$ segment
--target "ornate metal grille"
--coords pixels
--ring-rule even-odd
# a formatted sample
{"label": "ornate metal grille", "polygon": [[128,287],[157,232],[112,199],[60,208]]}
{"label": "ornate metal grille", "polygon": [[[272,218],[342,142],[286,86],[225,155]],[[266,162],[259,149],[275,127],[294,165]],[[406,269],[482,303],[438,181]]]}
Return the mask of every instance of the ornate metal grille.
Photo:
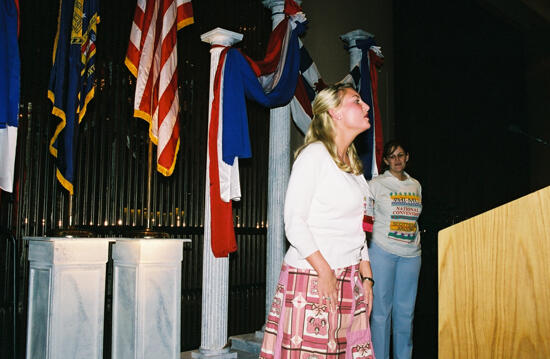
{"label": "ornate metal grille", "polygon": [[[238,46],[255,59],[263,56],[271,28],[270,12],[257,0],[227,2],[204,0],[194,2],[195,23],[179,32],[178,39],[181,144],[174,173],[169,179],[154,171],[152,178],[152,208],[146,208],[147,149],[147,123],[132,116],[134,79],[124,65],[135,1],[101,1],[97,48],[97,91],[79,128],[75,186],[72,215],[75,226],[95,233],[100,237],[110,236],[122,237],[132,230],[144,227],[147,211],[151,212],[153,229],[167,232],[172,237],[193,239],[185,246],[182,271],[182,351],[200,346],[200,329],[205,166],[210,55],[208,45],[200,41],[201,34],[218,26],[244,34],[244,39]],[[27,249],[22,239],[26,236],[44,236],[52,230],[66,227],[69,222],[69,195],[56,181],[54,162],[48,150],[49,142],[58,121],[50,114],[51,106],[46,96],[59,2],[47,1],[21,3],[21,26],[20,49],[22,61],[21,111],[16,166],[16,181],[13,194],[2,193],[0,199],[0,224],[15,235],[15,256],[11,255],[13,247],[7,237],[0,244],[5,260],[0,263],[2,292],[0,313],[2,346],[1,356],[11,357],[13,293],[12,289],[13,263],[17,266],[17,349],[17,357],[23,357],[26,331],[27,271]],[[264,321],[266,214],[269,111],[257,105],[249,103],[248,112],[254,158],[240,161],[243,201],[233,206],[239,251],[230,257],[230,298],[229,335],[244,333],[260,329]],[[108,263],[104,357],[110,357],[110,327],[111,263]]]}

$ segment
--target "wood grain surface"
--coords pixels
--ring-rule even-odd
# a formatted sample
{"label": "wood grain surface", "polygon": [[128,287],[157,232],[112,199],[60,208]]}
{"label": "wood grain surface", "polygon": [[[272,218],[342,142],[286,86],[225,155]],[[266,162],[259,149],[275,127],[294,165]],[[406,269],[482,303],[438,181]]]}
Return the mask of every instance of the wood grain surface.
{"label": "wood grain surface", "polygon": [[439,298],[439,359],[492,358],[550,358],[550,186],[543,189],[440,231],[438,240]]}

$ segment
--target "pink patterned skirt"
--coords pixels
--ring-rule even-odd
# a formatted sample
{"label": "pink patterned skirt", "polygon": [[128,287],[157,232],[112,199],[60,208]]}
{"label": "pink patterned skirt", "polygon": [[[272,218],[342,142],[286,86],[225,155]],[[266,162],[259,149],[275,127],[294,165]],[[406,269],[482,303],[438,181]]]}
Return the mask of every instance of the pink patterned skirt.
{"label": "pink patterned skirt", "polygon": [[319,297],[317,286],[318,275],[314,270],[300,269],[283,264],[279,281],[266,324],[263,343],[260,354],[260,358],[271,359],[360,359],[374,359],[369,322],[362,284],[359,278],[358,265],[354,265],[334,270],[338,284],[338,304],[336,312],[331,312]]}

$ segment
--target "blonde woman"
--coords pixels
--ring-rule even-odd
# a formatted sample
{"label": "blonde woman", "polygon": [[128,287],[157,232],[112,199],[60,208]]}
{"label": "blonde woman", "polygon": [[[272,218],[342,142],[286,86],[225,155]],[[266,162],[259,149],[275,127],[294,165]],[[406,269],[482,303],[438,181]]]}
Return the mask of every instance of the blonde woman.
{"label": "blonde woman", "polygon": [[290,243],[281,271],[280,278],[266,324],[260,358],[301,358],[308,357],[329,358],[374,357],[370,336],[369,319],[373,299],[372,292],[373,280],[362,223],[367,198],[369,194],[368,185],[363,176],[360,160],[352,143],[356,136],[370,127],[367,115],[369,106],[362,101],[358,93],[348,85],[331,85],[319,93],[312,104],[314,116],[306,135],[304,145],[297,151],[286,194],[284,214],[286,236]]}

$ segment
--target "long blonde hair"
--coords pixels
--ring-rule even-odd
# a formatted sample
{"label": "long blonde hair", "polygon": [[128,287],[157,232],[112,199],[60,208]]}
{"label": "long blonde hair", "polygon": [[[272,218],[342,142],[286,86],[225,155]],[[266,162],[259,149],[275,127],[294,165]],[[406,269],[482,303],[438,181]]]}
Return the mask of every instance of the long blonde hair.
{"label": "long blonde hair", "polygon": [[304,143],[295,153],[295,158],[299,155],[302,150],[310,144],[319,141],[324,144],[330,155],[338,167],[345,172],[357,175],[362,174],[363,170],[361,161],[353,143],[347,148],[347,153],[350,163],[349,165],[343,161],[338,157],[336,145],[334,141],[334,130],[333,121],[328,111],[337,107],[341,104],[346,89],[355,89],[349,84],[341,83],[328,86],[317,94],[312,104],[313,113],[313,117],[304,139]]}

